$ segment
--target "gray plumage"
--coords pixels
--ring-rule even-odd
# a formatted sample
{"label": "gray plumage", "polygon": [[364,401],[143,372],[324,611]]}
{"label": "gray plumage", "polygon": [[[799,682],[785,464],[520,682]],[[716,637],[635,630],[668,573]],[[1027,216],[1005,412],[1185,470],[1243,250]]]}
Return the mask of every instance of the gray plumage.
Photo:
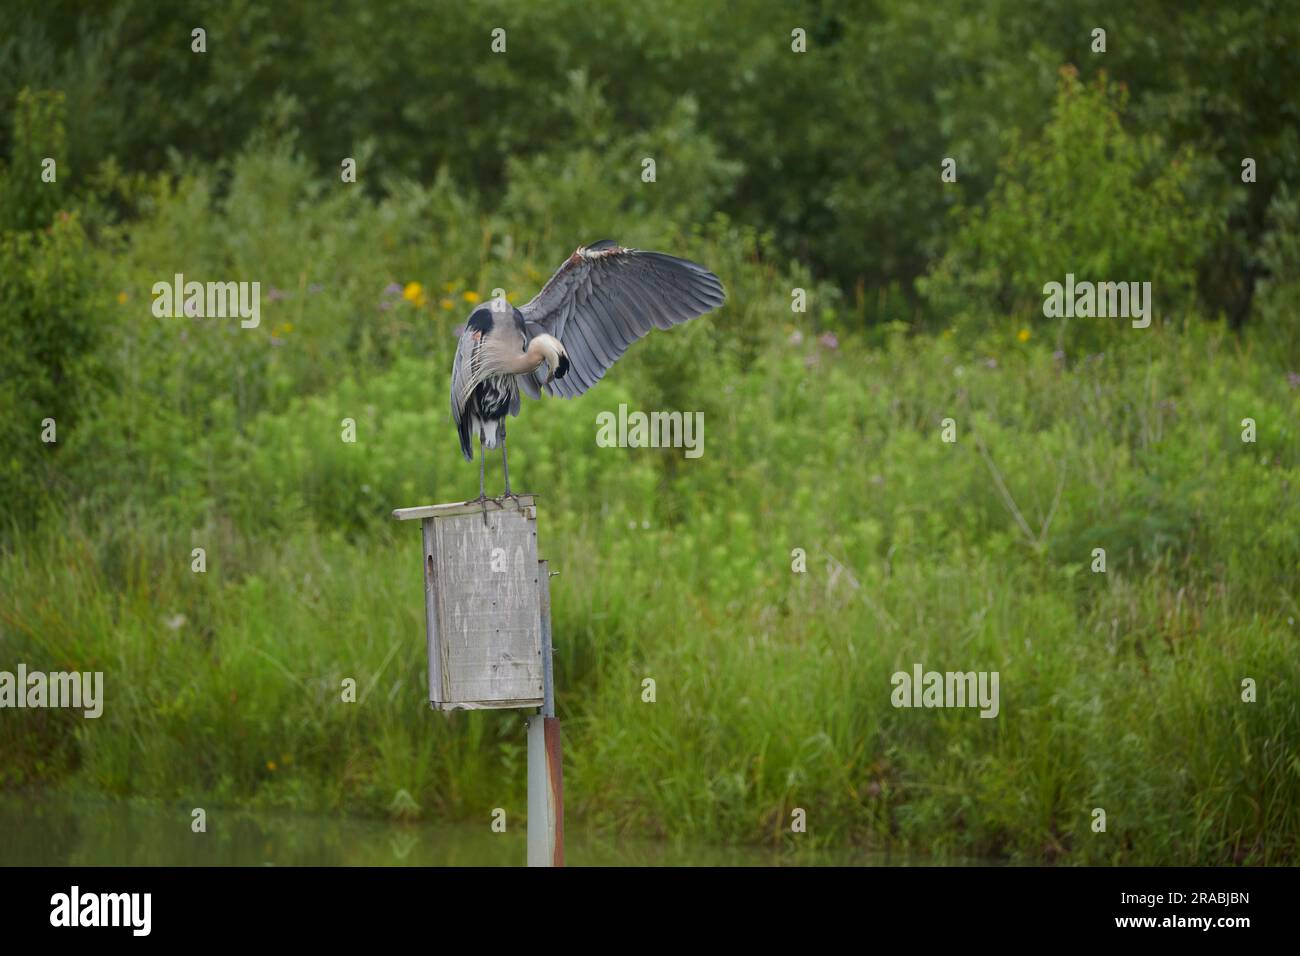
{"label": "gray plumage", "polygon": [[517,309],[498,301],[478,306],[470,316],[458,344],[451,376],[451,410],[465,458],[473,461],[473,439],[477,436],[481,449],[502,446],[507,495],[511,495],[505,453],[505,417],[519,415],[521,391],[536,399],[543,393],[571,399],[593,387],[633,343],[655,328],[667,329],[718,307],[725,302],[725,289],[714,274],[694,262],[660,253],[624,248],[607,239],[574,251],[530,302]]}
{"label": "gray plumage", "polygon": [[496,448],[498,443],[498,432],[504,433],[503,419],[507,411],[512,416],[519,416],[520,394],[516,375],[484,375],[484,368],[495,350],[524,352],[528,344],[519,310],[511,308],[508,312],[488,304],[479,307],[473,312],[458,342],[451,378],[451,412],[458,431],[462,452],[468,462],[473,460],[472,436],[477,435],[486,448]]}
{"label": "gray plumage", "polygon": [[716,276],[699,264],[665,254],[624,248],[607,239],[579,249],[560,267],[535,298],[521,308],[527,337],[546,331],[562,342],[572,365],[568,375],[544,387],[537,373],[520,376],[520,385],[532,398],[540,397],[540,390],[564,398],[574,398],[593,386],[630,346],[654,328],[666,329],[717,308],[725,302],[725,290]]}

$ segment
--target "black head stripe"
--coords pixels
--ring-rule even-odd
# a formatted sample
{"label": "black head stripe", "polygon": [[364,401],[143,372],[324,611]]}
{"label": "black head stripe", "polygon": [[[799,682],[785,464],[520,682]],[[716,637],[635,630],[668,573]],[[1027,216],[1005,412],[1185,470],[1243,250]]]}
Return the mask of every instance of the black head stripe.
{"label": "black head stripe", "polygon": [[486,334],[492,330],[493,322],[490,310],[486,309],[479,309],[474,312],[468,320],[467,327],[471,330]]}

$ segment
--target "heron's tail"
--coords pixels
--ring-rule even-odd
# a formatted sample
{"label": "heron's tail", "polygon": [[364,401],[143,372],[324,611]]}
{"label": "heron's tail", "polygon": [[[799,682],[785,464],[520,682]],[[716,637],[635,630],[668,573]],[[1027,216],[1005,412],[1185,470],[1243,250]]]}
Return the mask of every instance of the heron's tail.
{"label": "heron's tail", "polygon": [[462,417],[458,425],[458,434],[462,453],[466,460],[472,462],[474,459],[471,431],[471,416],[467,414]]}

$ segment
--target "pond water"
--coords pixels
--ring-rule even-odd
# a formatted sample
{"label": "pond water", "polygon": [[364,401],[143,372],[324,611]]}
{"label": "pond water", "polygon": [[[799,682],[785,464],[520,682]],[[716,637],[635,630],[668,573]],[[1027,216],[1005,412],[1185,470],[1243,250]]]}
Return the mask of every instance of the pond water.
{"label": "pond water", "polygon": [[[506,833],[493,833],[488,825],[399,823],[376,820],[207,807],[207,833],[191,832],[191,807],[120,801],[74,800],[62,796],[0,796],[0,866],[178,865],[183,866],[520,866],[526,861],[526,824],[507,821]],[[853,866],[920,865],[935,862],[853,850],[799,851],[718,847],[624,839],[571,830],[566,835],[566,863],[578,866]]]}

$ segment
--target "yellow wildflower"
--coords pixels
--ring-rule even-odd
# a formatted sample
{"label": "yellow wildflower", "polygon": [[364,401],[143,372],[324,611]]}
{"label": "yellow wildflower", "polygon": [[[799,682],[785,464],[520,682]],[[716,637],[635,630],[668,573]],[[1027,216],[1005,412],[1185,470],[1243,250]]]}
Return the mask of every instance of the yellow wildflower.
{"label": "yellow wildflower", "polygon": [[1021,329],[1017,335],[1018,342],[1025,343],[1030,339],[1031,333],[1029,329]]}
{"label": "yellow wildflower", "polygon": [[274,761],[266,761],[266,768],[270,771],[274,771],[278,768]]}
{"label": "yellow wildflower", "polygon": [[447,297],[445,297],[440,300],[441,307],[445,310],[450,310],[454,308],[454,303],[452,299]]}
{"label": "yellow wildflower", "polygon": [[117,302],[120,304],[124,304],[127,302],[128,296],[125,291],[120,291],[117,296]]}
{"label": "yellow wildflower", "polygon": [[472,304],[480,302],[480,297],[475,291],[466,291],[463,295],[464,300]]}
{"label": "yellow wildflower", "polygon": [[427,301],[422,285],[418,282],[410,282],[405,287],[403,291],[403,297],[417,307],[422,307]]}

